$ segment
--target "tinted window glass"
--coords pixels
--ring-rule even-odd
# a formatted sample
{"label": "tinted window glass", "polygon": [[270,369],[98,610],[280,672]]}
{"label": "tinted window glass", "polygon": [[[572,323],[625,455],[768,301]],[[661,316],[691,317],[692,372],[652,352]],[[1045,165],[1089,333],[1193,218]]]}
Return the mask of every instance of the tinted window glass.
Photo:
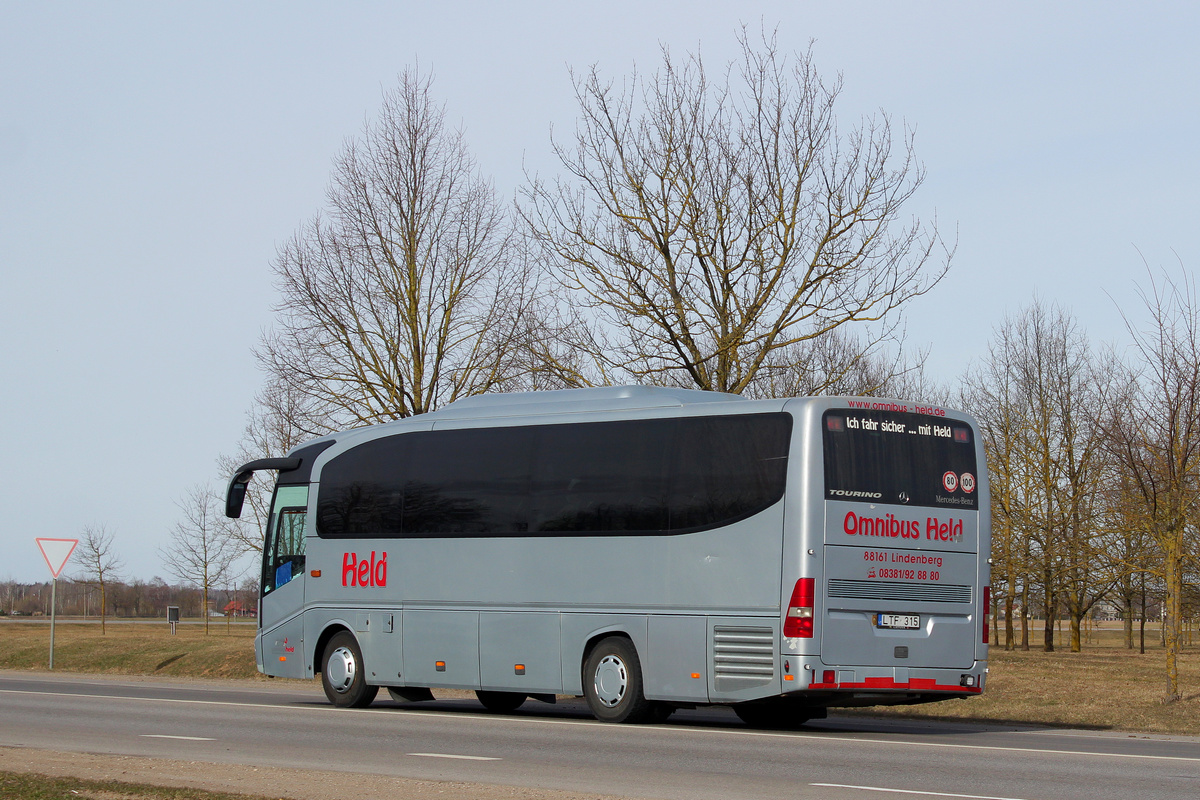
{"label": "tinted window glass", "polygon": [[401,529],[407,468],[410,462],[411,442],[417,433],[378,439],[367,442],[332,460],[322,470],[317,509],[317,528],[320,535],[361,535],[371,532],[399,533]]}
{"label": "tinted window glass", "polygon": [[827,499],[856,499],[888,503],[939,507],[978,508],[976,485],[977,471],[973,431],[965,423],[903,412],[837,410],[826,412],[823,419],[825,485]]}
{"label": "tinted window glass", "polygon": [[600,532],[665,531],[667,527],[667,469],[677,420],[641,420],[538,427],[538,452],[530,488],[532,508],[531,530],[542,532]]}
{"label": "tinted window glass", "polygon": [[403,510],[400,531],[407,535],[444,534],[488,535],[524,532],[528,518],[528,473],[533,441],[529,427],[420,432],[403,437],[410,440],[407,464],[403,468]]}
{"label": "tinted window glass", "polygon": [[670,526],[672,530],[685,530],[727,524],[763,510],[782,498],[786,475],[787,457],[792,417],[783,414],[765,415],[718,417],[703,417],[681,420],[670,500]]}
{"label": "tinted window glass", "polygon": [[463,536],[656,533],[693,531],[728,523],[763,510],[783,497],[791,419],[786,413],[415,432],[367,442],[330,461],[322,470],[317,529],[322,536]]}

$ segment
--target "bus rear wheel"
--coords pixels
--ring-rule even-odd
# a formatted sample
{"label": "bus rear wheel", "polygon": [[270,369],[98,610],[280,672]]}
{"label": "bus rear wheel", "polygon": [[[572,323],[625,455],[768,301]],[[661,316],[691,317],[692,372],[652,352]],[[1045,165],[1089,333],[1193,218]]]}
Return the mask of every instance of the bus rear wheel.
{"label": "bus rear wheel", "polygon": [[614,636],[602,639],[590,652],[584,664],[583,685],[585,698],[594,716],[600,721],[637,723],[653,720],[657,705],[644,697],[639,657],[633,645],[627,638]]}
{"label": "bus rear wheel", "polygon": [[798,702],[781,698],[772,700],[741,703],[733,706],[733,710],[742,721],[751,727],[766,729],[792,729],[800,727],[811,719],[825,716],[824,709],[815,709]]}
{"label": "bus rear wheel", "polygon": [[527,695],[521,693],[500,691],[476,690],[476,696],[480,703],[489,711],[495,713],[511,713],[520,707],[527,700]]}
{"label": "bus rear wheel", "polygon": [[343,630],[331,638],[327,644],[322,659],[322,685],[327,698],[335,707],[360,708],[370,705],[378,691],[378,686],[366,684],[361,650],[354,636]]}

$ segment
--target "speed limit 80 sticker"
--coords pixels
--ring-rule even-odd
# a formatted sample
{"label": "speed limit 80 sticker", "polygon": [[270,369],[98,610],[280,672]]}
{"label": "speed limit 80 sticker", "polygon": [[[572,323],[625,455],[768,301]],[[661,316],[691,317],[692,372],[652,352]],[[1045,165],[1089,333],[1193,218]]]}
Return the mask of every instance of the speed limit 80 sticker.
{"label": "speed limit 80 sticker", "polygon": [[946,471],[942,477],[943,486],[947,492],[954,492],[960,487],[964,493],[970,494],[974,492],[976,485],[975,476],[970,473],[962,473],[961,476],[952,471]]}

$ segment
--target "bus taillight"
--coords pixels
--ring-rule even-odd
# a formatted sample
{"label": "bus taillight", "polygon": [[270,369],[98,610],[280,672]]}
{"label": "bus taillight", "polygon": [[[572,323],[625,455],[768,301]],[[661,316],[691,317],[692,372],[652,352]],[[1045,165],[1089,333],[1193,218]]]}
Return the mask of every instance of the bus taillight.
{"label": "bus taillight", "polygon": [[801,578],[796,583],[789,604],[783,630],[784,638],[813,638],[814,584],[814,578]]}
{"label": "bus taillight", "polygon": [[989,644],[990,612],[990,586],[984,586],[982,597],[982,643]]}

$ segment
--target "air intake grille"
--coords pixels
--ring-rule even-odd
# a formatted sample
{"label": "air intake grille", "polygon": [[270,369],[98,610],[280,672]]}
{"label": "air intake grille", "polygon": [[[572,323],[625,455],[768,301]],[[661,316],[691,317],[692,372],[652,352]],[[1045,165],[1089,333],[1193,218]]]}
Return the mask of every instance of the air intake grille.
{"label": "air intake grille", "polygon": [[968,585],[948,585],[870,581],[865,580],[829,579],[827,587],[828,597],[856,599],[965,603],[972,603],[972,587]]}
{"label": "air intake grille", "polygon": [[769,682],[774,678],[775,646],[772,628],[714,626],[714,678],[718,689],[735,689]]}

